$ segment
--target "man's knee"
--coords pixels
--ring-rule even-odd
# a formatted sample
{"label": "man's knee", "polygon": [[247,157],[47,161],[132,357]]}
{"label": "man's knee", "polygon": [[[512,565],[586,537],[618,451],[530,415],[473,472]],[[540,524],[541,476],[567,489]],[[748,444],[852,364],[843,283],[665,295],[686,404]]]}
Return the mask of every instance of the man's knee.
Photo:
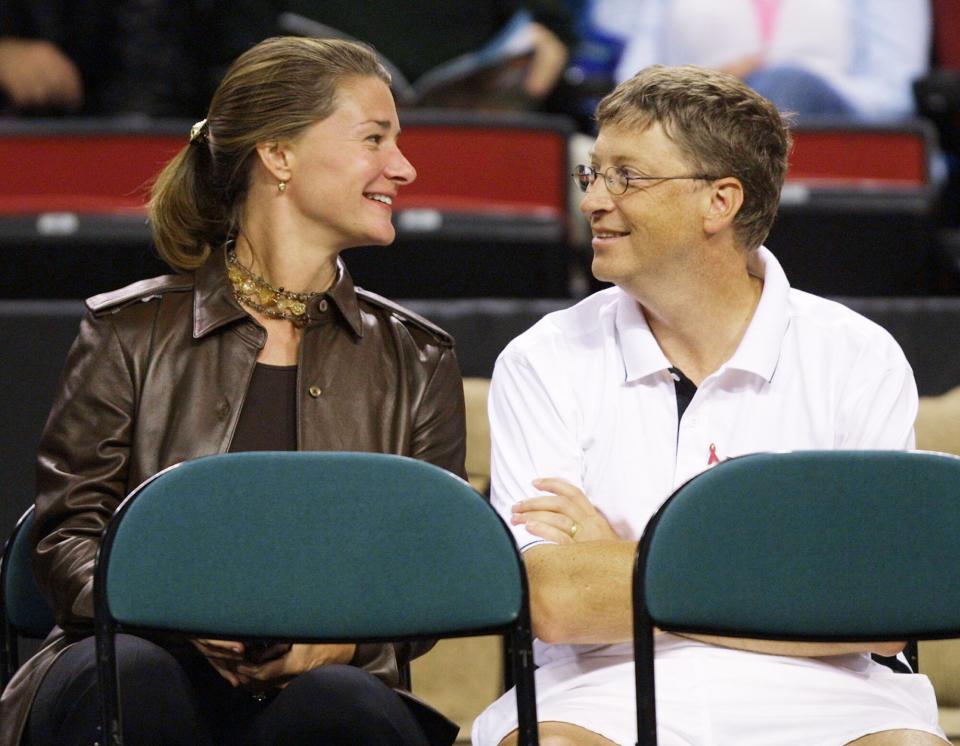
{"label": "man's knee", "polygon": [[545,735],[539,739],[539,743],[543,746],[582,746],[586,742],[582,740],[577,740],[569,735],[559,734],[558,733]]}
{"label": "man's knee", "polygon": [[[538,724],[539,743],[543,746],[615,746],[614,742],[594,732],[570,723],[555,721],[543,721]],[[500,742],[500,746],[518,746],[518,731],[514,731]]]}
{"label": "man's knee", "polygon": [[948,743],[939,737],[926,732],[914,730],[890,730],[868,735],[851,742],[846,746],[943,746]]}

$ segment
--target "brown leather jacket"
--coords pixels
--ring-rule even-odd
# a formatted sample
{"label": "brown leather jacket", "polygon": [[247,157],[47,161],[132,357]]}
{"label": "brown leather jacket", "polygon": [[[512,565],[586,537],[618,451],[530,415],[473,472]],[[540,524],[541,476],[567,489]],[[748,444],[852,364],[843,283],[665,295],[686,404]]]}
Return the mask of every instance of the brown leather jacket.
{"label": "brown leather jacket", "polygon": [[[17,744],[40,680],[68,643],[92,633],[94,560],[101,532],[123,497],[141,482],[173,463],[228,450],[260,349],[267,334],[234,300],[220,252],[194,274],[147,279],[124,289],[91,298],[77,338],[67,358],[59,392],[39,444],[35,531],[35,572],[58,622],[43,648],[21,668],[0,699],[0,746]],[[430,462],[463,476],[465,443],[463,390],[450,336],[434,325],[384,298],[354,287],[344,267],[336,284],[325,296],[311,301],[301,345],[298,379],[298,445],[300,450],[351,450],[402,454]],[[431,644],[360,645],[353,661],[397,687],[399,665],[428,650]]]}

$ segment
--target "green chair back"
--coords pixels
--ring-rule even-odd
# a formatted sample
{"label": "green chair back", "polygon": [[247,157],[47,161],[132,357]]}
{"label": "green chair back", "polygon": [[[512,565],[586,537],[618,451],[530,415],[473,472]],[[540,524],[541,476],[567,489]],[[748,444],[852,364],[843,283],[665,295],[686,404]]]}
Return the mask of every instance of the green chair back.
{"label": "green chair back", "polygon": [[749,455],[724,462],[680,487],[648,524],[638,549],[634,596],[639,731],[642,744],[656,744],[653,678],[653,627],[682,632],[788,640],[857,641],[943,638],[960,635],[960,458],[933,453],[878,451],[808,451]]}
{"label": "green chair back", "polygon": [[[431,464],[399,456],[364,453],[259,452],[211,456],[173,466],[142,485],[120,506],[106,533],[98,560],[95,593],[99,645],[106,645],[115,628],[166,630],[229,638],[282,638],[304,641],[385,641],[494,632],[513,634],[518,664],[531,644],[525,573],[510,532],[487,502],[464,481]],[[118,743],[119,729],[115,721],[108,729]],[[521,673],[532,691],[532,671]]]}
{"label": "green chair back", "polygon": [[19,638],[44,639],[54,625],[53,613],[40,592],[32,572],[30,534],[35,509],[31,506],[21,517],[6,542],[0,562],[0,605],[3,621],[3,638],[0,652],[0,690],[5,687],[19,665]]}

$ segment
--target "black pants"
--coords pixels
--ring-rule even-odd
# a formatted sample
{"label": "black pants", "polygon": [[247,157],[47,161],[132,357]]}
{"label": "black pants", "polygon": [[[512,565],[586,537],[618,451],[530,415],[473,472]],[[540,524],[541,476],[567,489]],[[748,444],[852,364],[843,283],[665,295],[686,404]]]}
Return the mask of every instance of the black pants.
{"label": "black pants", "polygon": [[[374,744],[386,746],[429,746],[430,742],[418,718],[431,717],[364,670],[345,665],[324,666],[301,675],[261,703],[244,691],[232,688],[197,651],[177,649],[176,654],[148,640],[130,635],[117,635],[116,642],[124,739],[130,746],[186,746],[222,744],[233,746],[279,744]],[[33,705],[24,742],[34,746],[89,746],[99,739],[99,718],[94,638],[86,638],[64,652],[45,676]]]}

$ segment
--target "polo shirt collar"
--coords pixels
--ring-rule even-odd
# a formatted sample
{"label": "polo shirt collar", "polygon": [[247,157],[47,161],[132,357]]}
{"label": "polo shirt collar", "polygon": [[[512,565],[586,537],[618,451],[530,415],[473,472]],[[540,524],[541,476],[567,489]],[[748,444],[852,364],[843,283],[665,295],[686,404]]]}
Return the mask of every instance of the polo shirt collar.
{"label": "polo shirt collar", "polygon": [[[788,307],[789,283],[779,263],[770,251],[761,246],[748,257],[748,271],[765,281],[759,303],[745,334],[733,356],[721,369],[737,369],[755,374],[768,381],[772,380],[780,355],[783,338],[789,324]],[[671,363],[662,352],[637,301],[624,291],[619,290],[615,318],[615,328],[624,365],[625,381],[637,380],[671,368]]]}
{"label": "polo shirt collar", "polygon": [[749,325],[736,351],[723,368],[740,370],[756,374],[768,382],[772,380],[780,357],[783,340],[789,324],[788,303],[789,283],[780,264],[769,250],[762,246],[748,256],[748,272],[764,280],[760,300]]}
{"label": "polo shirt collar", "polygon": [[625,291],[618,289],[618,297],[615,318],[615,329],[624,364],[625,381],[638,380],[669,368],[671,364],[662,351],[637,301]]}

